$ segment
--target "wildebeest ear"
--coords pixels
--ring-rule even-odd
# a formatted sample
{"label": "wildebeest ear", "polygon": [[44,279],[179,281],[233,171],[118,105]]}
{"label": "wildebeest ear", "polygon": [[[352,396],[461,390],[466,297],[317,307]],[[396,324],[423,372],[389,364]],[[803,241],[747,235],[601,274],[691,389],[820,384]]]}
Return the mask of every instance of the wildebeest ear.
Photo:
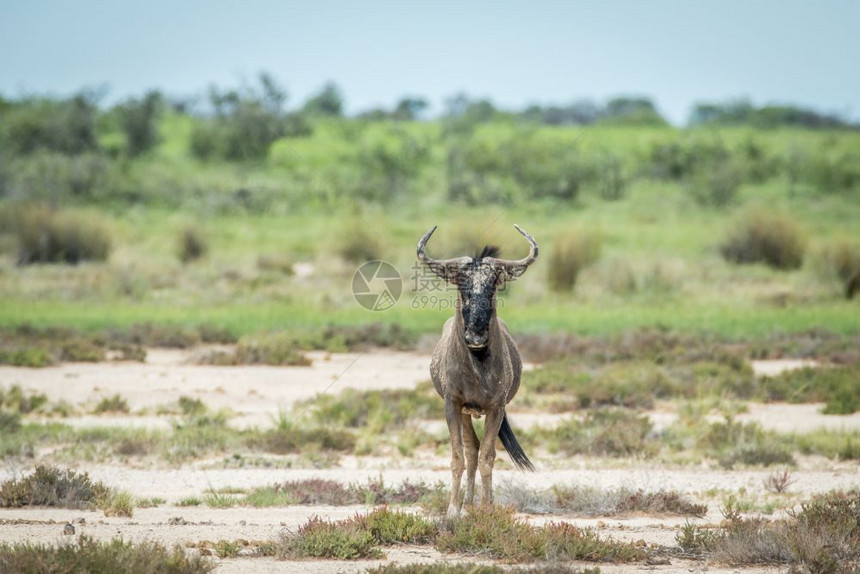
{"label": "wildebeest ear", "polygon": [[518,278],[525,273],[529,265],[506,265],[501,267],[500,273],[499,275],[502,282],[510,280],[514,280]]}
{"label": "wildebeest ear", "polygon": [[425,263],[431,271],[444,280],[454,285],[459,287],[460,276],[462,268],[472,260],[468,257],[464,257],[456,260],[447,260],[443,262],[437,261],[425,261]]}

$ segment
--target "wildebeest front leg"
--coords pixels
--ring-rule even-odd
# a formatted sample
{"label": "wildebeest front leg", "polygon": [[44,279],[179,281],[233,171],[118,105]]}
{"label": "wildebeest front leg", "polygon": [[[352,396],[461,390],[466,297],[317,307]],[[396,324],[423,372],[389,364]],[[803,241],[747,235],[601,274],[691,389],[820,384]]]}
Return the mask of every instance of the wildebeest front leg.
{"label": "wildebeest front leg", "polygon": [[461,422],[463,429],[463,434],[466,465],[466,487],[465,504],[470,505],[474,503],[474,496],[475,478],[478,461],[479,447],[480,444],[472,422],[471,414],[461,414]]}
{"label": "wildebeest front leg", "polygon": [[446,515],[449,520],[458,517],[461,506],[460,491],[462,474],[465,467],[461,417],[462,404],[456,403],[446,396],[446,418],[449,430],[452,450],[451,459],[452,484],[448,509]]}
{"label": "wildebeest front leg", "polygon": [[482,437],[478,458],[478,467],[480,471],[482,482],[482,492],[481,505],[491,505],[493,501],[492,478],[492,472],[496,453],[495,444],[504,415],[504,409],[497,410],[487,410],[483,438]]}

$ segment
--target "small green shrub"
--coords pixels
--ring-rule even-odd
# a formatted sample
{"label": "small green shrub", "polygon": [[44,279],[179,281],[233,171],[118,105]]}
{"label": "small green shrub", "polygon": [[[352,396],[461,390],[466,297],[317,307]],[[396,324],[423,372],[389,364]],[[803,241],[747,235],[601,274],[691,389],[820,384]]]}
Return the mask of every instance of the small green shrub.
{"label": "small green shrub", "polygon": [[107,329],[103,337],[114,345],[134,345],[148,347],[177,348],[189,348],[199,344],[202,340],[201,333],[197,330],[178,325],[164,324],[157,325],[152,323],[139,323],[125,329]]}
{"label": "small green shrub", "polygon": [[54,360],[49,350],[41,346],[24,348],[0,349],[0,364],[6,364],[14,366],[37,368],[45,367],[54,364]]}
{"label": "small green shrub", "polygon": [[130,99],[116,107],[122,129],[126,138],[126,152],[129,157],[135,157],[153,148],[159,142],[158,123],[158,115],[164,99],[158,91],[150,91],[140,99]]}
{"label": "small green shrub", "polygon": [[386,507],[382,507],[374,510],[365,516],[357,516],[354,520],[371,533],[378,544],[387,545],[402,543],[413,544],[424,544],[432,542],[435,538],[437,531],[436,526],[432,523],[418,515],[400,511],[393,511]]}
{"label": "small green shrub", "polygon": [[796,223],[786,216],[761,210],[749,212],[737,222],[720,248],[723,258],[732,263],[740,264],[763,263],[776,269],[785,270],[797,269],[802,265],[805,248],[805,241]]}
{"label": "small green shrub", "polygon": [[9,411],[4,408],[0,408],[0,433],[12,434],[17,432],[21,427],[21,415],[19,412]]}
{"label": "small green shrub", "polygon": [[105,516],[113,516],[132,517],[135,506],[135,499],[128,491],[119,491],[111,489],[111,490],[95,502],[96,506],[104,512]]}
{"label": "small green shrub", "polygon": [[38,465],[32,474],[18,479],[9,479],[0,485],[0,507],[45,506],[54,506],[68,508],[86,508],[96,505],[110,495],[110,489],[101,482],[92,482],[87,473],[78,473],[69,469],[63,470],[52,466]]}
{"label": "small green shrub", "polygon": [[77,541],[67,544],[0,543],[0,563],[7,572],[54,572],[61,573],[84,572],[133,572],[137,574],[205,574],[216,568],[214,564],[199,556],[188,555],[182,547],[178,545],[169,550],[157,542],[127,542],[117,538],[107,541],[97,541],[87,536],[82,536]]}
{"label": "small green shrub", "polygon": [[249,338],[244,339],[239,342],[232,357],[232,364],[243,365],[263,364],[272,365],[309,366],[312,361],[301,352],[301,345],[295,338],[285,334],[277,334],[268,336]]}
{"label": "small green shrub", "polygon": [[326,451],[349,452],[354,450],[356,443],[356,437],[350,432],[342,429],[323,427],[299,428],[292,425],[286,425],[279,428],[271,429],[249,439],[251,445],[264,451],[275,454],[286,454],[300,452]]}
{"label": "small green shrub", "polygon": [[578,528],[568,523],[550,523],[542,527],[533,527],[513,517],[513,509],[501,507],[479,507],[470,508],[464,517],[454,522],[448,530],[439,533],[436,544],[439,551],[487,555],[513,562],[524,562],[538,560],[563,561],[582,560],[593,562],[626,562],[639,560],[645,557],[645,553],[630,544],[602,539],[592,530]]}
{"label": "small green shrub", "polygon": [[130,409],[128,404],[125,398],[118,394],[112,396],[103,398],[96,406],[93,411],[94,414],[113,413],[128,413]]}
{"label": "small green shrub", "polygon": [[725,207],[735,201],[739,189],[742,182],[743,174],[731,161],[723,161],[709,169],[699,170],[689,185],[694,199],[699,205],[720,208]]}
{"label": "small green shrub", "polygon": [[202,415],[206,413],[208,409],[201,400],[185,396],[180,396],[178,400],[178,406],[184,415],[190,417],[194,417]]}
{"label": "small green shrub", "polygon": [[804,402],[826,402],[824,414],[850,414],[860,409],[860,395],[857,391],[857,382],[860,375],[860,365],[855,364],[837,367],[804,368],[786,371],[773,377],[765,377],[762,382],[767,399],[775,401]]}
{"label": "small green shrub", "polygon": [[0,407],[4,407],[20,414],[27,414],[38,410],[47,404],[48,400],[46,394],[33,391],[25,391],[18,385],[14,385],[7,390],[0,388]]}
{"label": "small green shrub", "polygon": [[21,212],[15,226],[15,230],[18,242],[18,265],[25,265],[39,263],[60,263],[75,264],[85,261],[106,261],[111,249],[111,239],[106,227],[96,216],[73,212],[56,212],[40,207],[32,207]]}
{"label": "small green shrub", "polygon": [[572,231],[556,237],[553,246],[548,267],[548,274],[550,288],[555,291],[571,291],[575,286],[578,278],[583,269],[597,261],[600,256],[602,239],[598,233],[583,231]]}
{"label": "small green shrub", "polygon": [[86,339],[82,338],[75,338],[64,343],[61,348],[60,353],[60,359],[64,361],[75,362],[102,362],[105,358],[105,349]]}
{"label": "small green shrub", "polygon": [[688,520],[675,536],[676,542],[680,548],[686,552],[698,555],[711,550],[715,547],[718,539],[718,534],[714,530],[698,525],[692,524]]}
{"label": "small green shrub", "polygon": [[400,429],[409,421],[416,419],[435,419],[444,417],[444,405],[429,382],[420,384],[415,390],[398,389],[394,390],[362,391],[347,389],[336,395],[322,395],[301,403],[301,407],[309,407],[313,409],[313,418],[320,423],[335,424],[355,428],[367,428],[372,432]]}
{"label": "small green shrub", "polygon": [[318,517],[313,517],[293,534],[286,534],[281,541],[280,554],[288,558],[325,558],[345,560],[351,560],[369,558],[380,558],[384,555],[377,547],[377,542],[372,533],[368,531],[355,521],[348,520],[339,522],[330,522]]}
{"label": "small green shrub", "polygon": [[184,265],[202,258],[206,255],[209,250],[209,244],[203,232],[198,228],[194,226],[187,226],[179,232],[177,244],[177,254],[179,259]]}
{"label": "small green shrub", "polygon": [[582,420],[568,419],[565,423],[550,430],[540,431],[548,442],[548,447],[552,450],[559,450],[569,456],[580,454],[599,456],[653,456],[659,449],[659,443],[649,436],[653,425],[647,416],[639,415],[622,410],[600,409],[589,411]]}

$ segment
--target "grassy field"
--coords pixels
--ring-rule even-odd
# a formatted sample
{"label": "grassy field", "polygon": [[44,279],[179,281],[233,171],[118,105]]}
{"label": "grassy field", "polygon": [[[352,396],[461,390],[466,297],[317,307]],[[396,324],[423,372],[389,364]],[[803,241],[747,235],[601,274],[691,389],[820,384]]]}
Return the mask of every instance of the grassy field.
{"label": "grassy field", "polygon": [[[226,329],[238,336],[270,331],[314,330],[327,325],[358,325],[380,321],[397,324],[413,333],[436,332],[450,312],[454,293],[416,290],[415,243],[431,225],[440,225],[428,250],[441,258],[469,253],[490,242],[501,246],[509,258],[522,257],[526,244],[511,226],[516,222],[535,235],[543,253],[535,267],[501,296],[500,313],[516,331],[606,334],[647,327],[744,339],[815,330],[851,335],[860,332],[856,303],[844,298],[845,282],[832,255],[840,245],[853,266],[860,258],[858,178],[855,167],[860,135],[849,130],[635,127],[618,126],[556,127],[526,124],[508,119],[463,126],[448,121],[408,122],[316,118],[309,133],[275,140],[264,156],[253,160],[201,159],[193,150],[202,119],[165,110],[157,124],[160,140],[150,151],[133,157],[124,156],[125,137],[109,113],[95,123],[96,147],[78,154],[45,150],[11,154],[0,162],[5,187],[0,203],[0,326],[67,326],[89,331],[146,322],[192,327],[204,324]],[[90,241],[98,228],[110,255],[75,265],[21,264],[26,239],[43,233],[28,212],[43,204],[78,230],[77,241]],[[404,278],[404,295],[393,309],[372,314],[356,304],[350,289],[356,267],[369,258],[392,262]],[[735,264],[724,253],[734,229],[752,217],[751,227],[791,234],[776,238],[776,249],[794,249],[796,256],[789,265]],[[590,262],[553,257],[584,236],[598,248]],[[550,274],[577,264],[575,285],[561,291],[550,289]]]}

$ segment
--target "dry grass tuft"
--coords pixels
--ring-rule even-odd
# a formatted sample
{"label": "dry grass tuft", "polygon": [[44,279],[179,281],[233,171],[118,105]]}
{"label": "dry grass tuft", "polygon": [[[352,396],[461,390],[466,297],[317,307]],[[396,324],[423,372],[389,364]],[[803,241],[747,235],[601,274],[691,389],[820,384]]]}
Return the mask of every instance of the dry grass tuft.
{"label": "dry grass tuft", "polygon": [[784,469],[780,471],[773,471],[767,478],[763,480],[763,486],[768,492],[781,494],[787,492],[788,488],[795,482],[789,470]]}
{"label": "dry grass tuft", "polygon": [[737,222],[725,241],[720,247],[721,254],[727,261],[738,264],[763,263],[775,269],[788,270],[799,268],[803,262],[805,247],[805,241],[797,224],[786,216],[762,210],[750,211]]}
{"label": "dry grass tuft", "polygon": [[573,291],[582,270],[596,262],[600,256],[602,240],[601,235],[595,232],[587,232],[581,231],[571,231],[563,235],[557,236],[552,247],[548,269],[549,286],[553,291],[564,292]]}

